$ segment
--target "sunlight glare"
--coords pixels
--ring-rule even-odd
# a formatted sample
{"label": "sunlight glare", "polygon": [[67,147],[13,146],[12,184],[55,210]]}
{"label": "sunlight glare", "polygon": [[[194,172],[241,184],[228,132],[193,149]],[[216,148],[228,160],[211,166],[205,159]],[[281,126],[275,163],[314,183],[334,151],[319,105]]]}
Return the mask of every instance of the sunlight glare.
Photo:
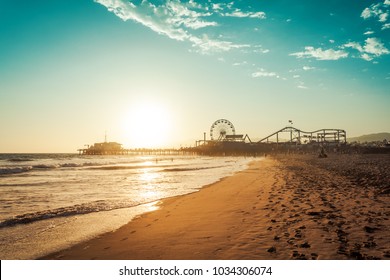
{"label": "sunlight glare", "polygon": [[162,104],[148,102],[140,104],[129,109],[128,115],[124,117],[124,126],[125,136],[127,140],[126,142],[133,148],[165,148],[168,144],[169,139],[171,132],[171,120],[169,112]]}

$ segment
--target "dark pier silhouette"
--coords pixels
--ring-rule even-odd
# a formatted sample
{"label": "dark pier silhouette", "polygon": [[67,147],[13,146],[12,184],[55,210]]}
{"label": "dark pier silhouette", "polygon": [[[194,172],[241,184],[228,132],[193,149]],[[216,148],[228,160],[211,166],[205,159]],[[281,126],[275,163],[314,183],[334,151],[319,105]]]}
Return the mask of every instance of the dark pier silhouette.
{"label": "dark pier silhouette", "polygon": [[[229,121],[225,119],[219,119],[213,123],[210,129],[210,140],[206,139],[206,132],[203,139],[195,141],[195,146],[191,147],[185,147],[178,149],[152,149],[148,148],[128,149],[123,148],[121,143],[113,142],[107,142],[107,136],[104,143],[96,143],[84,149],[78,149],[79,155],[196,155],[219,156],[264,156],[271,154],[308,153],[324,155],[326,153],[390,153],[390,145],[386,140],[385,144],[375,147],[358,145],[347,143],[346,135],[346,131],[342,129],[320,129],[309,132],[304,131],[291,126],[287,126],[256,142],[252,142],[250,138],[247,134],[236,134],[234,125]],[[288,121],[292,124],[292,120]]]}

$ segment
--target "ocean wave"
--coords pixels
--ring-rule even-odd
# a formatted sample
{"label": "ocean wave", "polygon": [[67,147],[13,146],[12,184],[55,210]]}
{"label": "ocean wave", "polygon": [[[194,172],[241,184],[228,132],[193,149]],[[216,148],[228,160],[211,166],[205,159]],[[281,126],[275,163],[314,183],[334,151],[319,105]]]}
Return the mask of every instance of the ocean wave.
{"label": "ocean wave", "polygon": [[198,167],[180,168],[171,168],[163,169],[162,172],[176,172],[191,171],[195,171],[211,169],[226,167],[227,166],[212,166],[208,167]]}
{"label": "ocean wave", "polygon": [[31,166],[26,166],[22,167],[6,167],[0,168],[0,175],[6,175],[17,174],[27,172],[33,169],[33,167]]}
{"label": "ocean wave", "polygon": [[82,204],[54,209],[33,213],[29,213],[16,216],[5,220],[0,222],[0,228],[10,227],[23,224],[27,224],[43,220],[62,217],[66,217],[87,214],[96,212],[107,211],[137,206],[141,204],[150,202],[152,201],[141,202],[137,203],[121,202],[114,203],[106,201],[94,201],[96,202]]}
{"label": "ocean wave", "polygon": [[12,162],[23,162],[34,161],[34,159],[28,158],[11,158],[7,159],[7,161]]}
{"label": "ocean wave", "polygon": [[103,166],[87,168],[94,170],[94,169],[99,170],[115,170],[134,169],[138,169],[157,168],[164,168],[173,165],[106,165],[108,166]]}
{"label": "ocean wave", "polygon": [[55,169],[59,167],[61,167],[57,164],[37,164],[39,165],[34,165],[32,166],[34,170],[35,169]]}
{"label": "ocean wave", "polygon": [[45,182],[27,183],[9,183],[1,184],[0,182],[0,187],[30,187],[39,186],[48,185],[51,183],[46,181]]}
{"label": "ocean wave", "polygon": [[[18,174],[35,170],[51,170],[61,168],[67,169],[70,168],[75,168],[92,167],[89,169],[104,169],[108,170],[115,169],[125,169],[122,167],[117,167],[109,165],[110,166],[106,166],[106,164],[88,162],[84,163],[75,163],[69,162],[71,163],[48,164],[45,163],[33,165],[15,166],[6,166],[0,167],[0,175],[9,175]],[[134,167],[126,167],[129,168],[139,168],[139,166]]]}

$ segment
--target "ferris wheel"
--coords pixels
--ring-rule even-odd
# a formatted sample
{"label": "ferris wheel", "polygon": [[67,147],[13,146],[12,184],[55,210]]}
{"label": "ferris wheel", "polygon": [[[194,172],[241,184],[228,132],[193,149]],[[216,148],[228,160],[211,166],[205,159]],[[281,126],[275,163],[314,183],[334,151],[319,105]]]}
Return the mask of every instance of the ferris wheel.
{"label": "ferris wheel", "polygon": [[211,140],[222,140],[226,138],[226,135],[235,135],[235,129],[232,123],[229,121],[225,119],[219,119],[212,124],[210,131],[210,136]]}

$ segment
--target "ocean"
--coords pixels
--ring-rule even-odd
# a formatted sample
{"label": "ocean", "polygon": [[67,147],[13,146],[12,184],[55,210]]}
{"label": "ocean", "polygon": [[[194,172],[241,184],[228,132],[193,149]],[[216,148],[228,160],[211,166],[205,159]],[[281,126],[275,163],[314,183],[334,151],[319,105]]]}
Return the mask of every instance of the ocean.
{"label": "ocean", "polygon": [[171,156],[89,156],[73,154],[0,154],[0,259],[33,259],[70,246],[103,233],[117,229],[138,215],[158,208],[157,202],[162,199],[198,191],[202,187],[215,182],[238,171],[245,169],[252,158],[236,157],[214,157],[179,155]]}

